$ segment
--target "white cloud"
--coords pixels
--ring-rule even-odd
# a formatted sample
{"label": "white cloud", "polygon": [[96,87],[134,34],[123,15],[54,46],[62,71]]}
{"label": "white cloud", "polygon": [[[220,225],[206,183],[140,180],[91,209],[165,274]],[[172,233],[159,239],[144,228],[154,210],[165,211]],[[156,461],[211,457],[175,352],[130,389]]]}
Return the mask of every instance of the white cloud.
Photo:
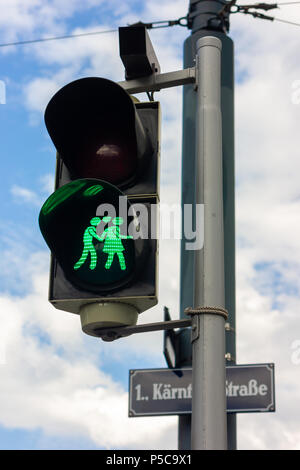
{"label": "white cloud", "polygon": [[[28,0],[24,2],[21,0],[11,0],[7,2],[4,0],[0,0],[0,7],[2,12],[0,22],[4,37],[6,37],[8,42],[24,36],[22,34],[32,34],[36,31],[48,31],[58,34],[64,32],[64,21],[69,18],[83,10],[87,10],[94,7],[100,7],[102,1],[91,0],[87,0],[83,3],[77,0],[64,0],[62,3],[55,0]],[[33,39],[27,36],[26,39]]]}
{"label": "white cloud", "polygon": [[45,174],[47,175],[43,175],[40,179],[41,187],[42,187],[42,191],[47,193],[50,194],[54,191],[54,175],[50,174]]}
{"label": "white cloud", "polygon": [[52,435],[83,437],[92,441],[101,448],[123,448],[172,447],[172,439],[169,435],[174,437],[174,419],[156,418],[150,427],[149,419],[128,419],[127,414],[128,399],[126,390],[106,373],[101,372],[96,363],[101,355],[101,343],[95,338],[88,340],[81,331],[79,316],[55,310],[47,301],[47,277],[37,257],[31,257],[30,261],[32,281],[32,291],[22,298],[14,298],[3,295],[0,296],[1,344],[5,344],[5,362],[0,369],[2,386],[0,393],[2,405],[0,412],[0,423],[5,426],[27,429],[42,429],[45,434]]}
{"label": "white cloud", "polygon": [[50,99],[59,88],[57,83],[54,79],[38,78],[30,83],[26,88],[26,103],[28,107],[32,110],[37,111],[45,110],[46,106]]}
{"label": "white cloud", "polygon": [[40,192],[43,193],[43,197],[40,196],[36,190],[36,192],[31,189],[25,188],[21,186],[15,184],[11,187],[10,191],[13,197],[14,202],[18,204],[26,204],[30,205],[34,207],[41,207],[44,202],[45,197],[44,194],[45,193],[49,195],[54,191],[54,175],[47,174],[42,176],[41,176],[39,180]]}
{"label": "white cloud", "polygon": [[35,192],[31,190],[17,185],[13,185],[11,189],[11,192],[16,199],[17,203],[29,203],[35,206],[40,206],[40,200]]}
{"label": "white cloud", "polygon": [[[297,176],[300,170],[298,157],[299,137],[297,126],[300,108],[291,103],[291,84],[300,74],[299,63],[295,60],[297,48],[295,38],[298,34],[296,30],[279,24],[255,21],[250,18],[233,18],[237,63],[237,75],[243,79],[236,85],[236,167],[237,181],[236,204],[236,226],[238,243],[237,256],[237,358],[239,363],[275,362],[275,376],[277,412],[238,416],[238,441],[240,449],[298,449],[298,438],[296,422],[299,418],[300,408],[296,405],[296,396],[300,387],[297,365],[293,364],[291,346],[298,337],[299,323],[297,312],[299,305],[298,295],[299,289],[299,185]],[[296,11],[290,11],[290,19]],[[289,35],[288,43],[283,39]]]}

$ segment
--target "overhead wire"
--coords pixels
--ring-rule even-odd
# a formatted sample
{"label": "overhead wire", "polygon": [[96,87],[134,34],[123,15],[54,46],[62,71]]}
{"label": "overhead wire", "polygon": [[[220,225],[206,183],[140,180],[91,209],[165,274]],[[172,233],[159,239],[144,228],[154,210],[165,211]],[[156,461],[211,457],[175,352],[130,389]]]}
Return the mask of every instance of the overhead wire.
{"label": "overhead wire", "polygon": [[[223,7],[218,13],[216,17],[222,18],[226,12],[233,13],[240,13],[249,14],[256,18],[272,20],[297,26],[300,26],[300,23],[289,21],[255,12],[249,11],[251,9],[260,9],[267,10],[277,8],[281,6],[300,4],[300,1],[282,2],[270,4],[264,3],[259,3],[247,5],[237,5],[235,0],[231,0],[226,4]],[[97,31],[50,37],[4,43],[0,43],[0,48],[14,46],[25,45],[57,40],[70,39],[88,36],[106,34],[115,32],[119,29],[109,29],[111,30]],[[148,29],[154,29],[173,26],[176,25],[187,27],[188,26],[187,17],[182,17],[176,20],[162,21],[158,21],[150,23],[141,23]],[[233,6],[237,10],[230,11]]]}
{"label": "overhead wire", "polygon": [[[31,44],[50,41],[66,39],[82,37],[87,36],[105,34],[119,31],[116,29],[109,29],[111,30],[98,31],[90,32],[75,34],[59,36],[34,39],[30,40],[18,41],[6,43],[0,43],[0,47],[16,46],[21,45]],[[181,26],[187,26],[184,22],[186,19],[186,17],[182,17],[176,20],[162,21],[158,21],[150,23],[139,23],[144,25],[148,29],[154,29],[172,26],[178,25]]]}
{"label": "overhead wire", "polygon": [[271,4],[261,3],[250,5],[236,5],[238,10],[233,13],[241,13],[250,15],[254,17],[254,18],[258,18],[273,21],[277,21],[288,24],[296,26],[300,26],[300,23],[298,23],[291,21],[271,16],[256,12],[257,11],[248,11],[251,9],[255,9],[266,10],[278,8],[279,5],[284,5],[293,3],[297,3],[300,4],[300,0],[299,2],[295,2],[279,3]]}
{"label": "overhead wire", "polygon": [[[288,24],[296,26],[300,26],[300,24],[292,21],[279,18],[267,15],[254,11],[249,10],[268,10],[278,8],[279,6],[283,6],[296,4],[300,4],[300,1],[293,1],[291,2],[282,2],[269,4],[267,3],[261,3],[242,5],[233,5],[236,9],[233,11],[229,11],[232,13],[241,13],[250,15],[256,18],[268,20],[273,21],[277,21]],[[230,7],[232,2],[226,4]]]}
{"label": "overhead wire", "polygon": [[115,32],[117,31],[117,29],[114,29],[110,30],[92,32],[82,33],[70,35],[59,36],[46,38],[42,38],[29,40],[20,41],[0,44],[0,47],[14,46],[30,44],[49,41],[65,39],[80,37],[86,36],[103,34]]}
{"label": "overhead wire", "polygon": [[274,17],[273,19],[274,21],[278,21],[284,23],[290,24],[296,26],[300,26],[300,23],[297,23],[286,20],[281,19]]}

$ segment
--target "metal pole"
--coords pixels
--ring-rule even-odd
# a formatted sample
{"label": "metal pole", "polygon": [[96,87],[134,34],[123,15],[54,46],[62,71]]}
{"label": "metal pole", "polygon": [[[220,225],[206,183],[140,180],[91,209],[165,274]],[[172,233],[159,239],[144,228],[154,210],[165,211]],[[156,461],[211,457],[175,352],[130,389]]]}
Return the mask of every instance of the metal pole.
{"label": "metal pole", "polygon": [[196,136],[196,204],[204,204],[204,248],[195,252],[195,307],[204,307],[204,312],[194,314],[193,323],[196,332],[193,336],[192,352],[193,356],[192,428],[191,439],[192,449],[221,450],[227,449],[227,428],[225,378],[225,318],[213,309],[224,311],[225,305],[224,250],[223,206],[222,134],[221,97],[221,42],[217,37],[207,36],[198,40],[196,46],[197,50],[196,65],[198,74]]}
{"label": "metal pole", "polygon": [[[223,156],[223,195],[225,278],[225,307],[228,312],[228,327],[226,331],[226,353],[231,353],[227,365],[233,365],[236,360],[235,327],[235,185],[234,158],[234,43],[228,35],[229,29],[229,12],[220,17],[216,16],[226,3],[220,0],[189,0],[188,26],[191,31],[191,35],[187,37],[184,43],[184,68],[195,66],[196,44],[201,37],[208,36],[217,37],[222,42],[221,93]],[[185,85],[183,93],[183,134],[182,157],[182,210],[186,204],[195,204],[195,188],[194,181],[196,170],[195,146],[196,134],[195,124],[196,118],[196,93],[193,85]],[[180,304],[180,317],[185,318],[185,308],[194,306],[194,275],[195,251],[186,249],[186,242],[190,241],[184,234],[184,213],[183,211],[182,226],[183,237],[181,243]],[[178,350],[176,367],[191,367],[191,349],[190,335],[188,329],[183,329],[178,336]],[[191,449],[190,442],[191,427],[188,423],[191,415],[178,416],[178,448],[183,450]],[[228,450],[236,450],[236,413],[227,413]],[[196,227],[193,213],[193,228]]]}

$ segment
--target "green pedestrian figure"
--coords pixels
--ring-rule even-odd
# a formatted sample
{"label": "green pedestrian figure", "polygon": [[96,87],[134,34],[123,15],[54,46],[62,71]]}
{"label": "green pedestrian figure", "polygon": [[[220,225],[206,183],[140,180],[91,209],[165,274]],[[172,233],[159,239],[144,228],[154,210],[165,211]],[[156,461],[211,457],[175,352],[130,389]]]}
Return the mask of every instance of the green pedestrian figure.
{"label": "green pedestrian figure", "polygon": [[105,266],[106,269],[110,269],[114,259],[115,253],[118,257],[121,270],[126,270],[126,265],[123,253],[125,249],[122,242],[122,239],[131,239],[134,237],[120,234],[120,225],[123,224],[123,217],[115,217],[112,221],[113,225],[105,229],[101,236],[101,239],[105,239],[103,250],[103,252],[108,254],[108,257]]}
{"label": "green pedestrian figure", "polygon": [[[95,248],[93,244],[93,240],[94,238],[100,241],[104,241],[96,234],[96,227],[101,221],[100,217],[95,217],[90,220],[90,226],[85,230],[83,238],[83,243],[84,245],[82,254],[79,260],[74,264],[74,270],[79,269],[85,262],[89,254],[91,259],[90,262],[90,269],[93,270],[95,269],[97,262],[97,254]],[[111,218],[109,217],[104,217],[102,220],[107,223]]]}

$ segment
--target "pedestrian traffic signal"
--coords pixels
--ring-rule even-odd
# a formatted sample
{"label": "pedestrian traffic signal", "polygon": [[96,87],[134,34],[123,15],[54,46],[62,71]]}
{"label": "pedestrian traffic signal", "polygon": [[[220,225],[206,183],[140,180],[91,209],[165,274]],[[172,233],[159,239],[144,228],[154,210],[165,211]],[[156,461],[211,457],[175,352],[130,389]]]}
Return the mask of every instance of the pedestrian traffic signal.
{"label": "pedestrian traffic signal", "polygon": [[135,324],[138,313],[148,309],[157,303],[157,250],[156,223],[158,198],[159,138],[159,102],[135,103],[121,86],[106,79],[93,77],[77,80],[60,89],[50,101],[45,112],[46,127],[57,151],[55,191],[45,202],[40,212],[39,223],[41,231],[52,253],[50,277],[49,300],[56,308],[80,314],[83,330],[89,334],[100,336],[99,329],[109,326]]}

